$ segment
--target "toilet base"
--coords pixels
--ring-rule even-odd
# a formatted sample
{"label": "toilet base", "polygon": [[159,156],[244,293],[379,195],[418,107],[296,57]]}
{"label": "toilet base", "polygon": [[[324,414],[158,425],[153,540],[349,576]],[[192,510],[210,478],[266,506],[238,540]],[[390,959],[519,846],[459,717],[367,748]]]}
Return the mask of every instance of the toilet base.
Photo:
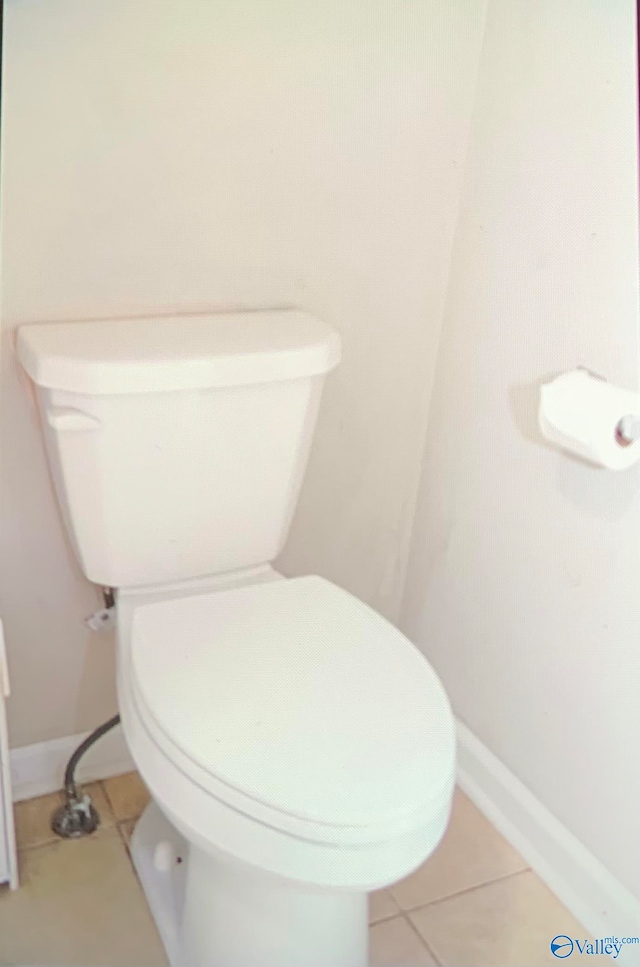
{"label": "toilet base", "polygon": [[323,890],[284,880],[231,859],[219,859],[188,844],[165,818],[155,804],[150,803],[137,825],[132,838],[132,857],[172,967],[348,967],[368,967],[367,894]]}
{"label": "toilet base", "polygon": [[183,914],[189,844],[167,820],[152,800],[136,824],[131,841],[131,856],[157,928],[165,948],[171,967],[187,967],[183,957],[180,930]]}

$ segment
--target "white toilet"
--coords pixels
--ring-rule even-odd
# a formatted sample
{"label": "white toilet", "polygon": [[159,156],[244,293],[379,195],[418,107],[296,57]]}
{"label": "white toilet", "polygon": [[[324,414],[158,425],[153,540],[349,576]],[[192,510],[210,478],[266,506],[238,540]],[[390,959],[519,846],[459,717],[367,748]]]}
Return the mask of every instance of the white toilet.
{"label": "white toilet", "polygon": [[65,524],[80,565],[89,580],[117,590],[118,697],[125,737],[153,800],[134,829],[132,854],[172,967],[364,967],[367,963],[367,893],[405,877],[432,853],[447,826],[454,784],[455,749],[452,713],[444,689],[423,655],[395,628],[362,602],[319,576],[285,579],[270,566],[284,545],[306,465],[325,374],[339,363],[340,340],[328,326],[305,313],[289,310],[183,317],[27,325],[18,330],[17,352],[36,389],[52,476]]}

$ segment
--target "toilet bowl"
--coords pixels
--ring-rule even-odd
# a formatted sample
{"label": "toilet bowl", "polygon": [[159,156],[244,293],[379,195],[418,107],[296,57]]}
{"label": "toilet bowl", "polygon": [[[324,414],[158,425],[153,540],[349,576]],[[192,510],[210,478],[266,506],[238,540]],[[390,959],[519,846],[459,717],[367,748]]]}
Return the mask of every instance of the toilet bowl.
{"label": "toilet bowl", "polygon": [[454,733],[452,716],[444,690],[423,656],[390,624],[349,594],[317,576],[287,580],[267,568],[244,579],[233,575],[234,586],[201,586],[197,593],[128,593],[118,600],[118,693],[123,726],[134,760],[154,799],[133,835],[132,854],[173,964],[277,967],[364,967],[367,963],[367,893],[397,881],[420,865],[433,851],[447,826],[454,781]]}
{"label": "toilet bowl", "polygon": [[52,480],[72,549],[87,579],[116,593],[118,703],[127,743],[153,798],[132,834],[132,855],[172,967],[365,967],[367,960],[367,893],[405,877],[432,853],[446,828],[452,798],[455,760],[453,719],[445,691],[425,658],[397,629],[362,602],[318,576],[285,579],[270,567],[284,548],[308,459],[324,381],[340,360],[340,338],[329,326],[304,311],[288,309],[182,316],[36,324],[20,327],[16,347],[22,365],[34,382]]}

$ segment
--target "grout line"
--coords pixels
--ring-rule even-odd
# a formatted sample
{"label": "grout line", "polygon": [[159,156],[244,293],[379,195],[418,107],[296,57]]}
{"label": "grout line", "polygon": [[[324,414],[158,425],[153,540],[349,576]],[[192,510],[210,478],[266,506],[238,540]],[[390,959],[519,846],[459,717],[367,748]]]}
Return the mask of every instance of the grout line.
{"label": "grout line", "polygon": [[[132,857],[130,845],[125,839],[123,831],[120,828],[120,823],[118,828],[124,844],[126,856],[130,867],[133,873],[135,878],[141,889],[146,903],[149,903],[141,880]],[[136,817],[134,821],[137,822],[139,817]],[[130,822],[130,820],[124,820],[123,822]]]}
{"label": "grout line", "polygon": [[[111,821],[106,821],[104,816],[100,811],[95,802],[95,796],[91,797],[94,808],[98,811],[100,818],[99,830],[111,829],[117,826],[118,820],[105,787],[101,780],[95,780],[91,782],[83,784],[79,783],[80,787],[88,791],[90,787],[96,787],[105,799]],[[88,794],[91,795],[90,791]]]}
{"label": "grout line", "polygon": [[62,838],[52,833],[52,838],[42,842],[32,843],[28,845],[23,845],[17,844],[17,849],[18,853],[27,853],[64,842]]}
{"label": "grout line", "polygon": [[442,962],[426,939],[418,930],[411,920],[409,916],[405,914],[402,915],[413,932],[418,938],[438,967],[442,967]]}
{"label": "grout line", "polygon": [[127,853],[127,856],[130,857],[130,846],[123,829],[124,824],[129,821],[123,820],[125,821],[118,821],[116,824],[116,828]]}
{"label": "grout line", "polygon": [[86,836],[74,838],[61,837],[52,833],[52,838],[45,841],[31,844],[27,846],[23,846],[17,845],[18,853],[30,853],[34,851],[50,848],[56,845],[60,846],[85,840],[94,839],[99,836],[104,832],[110,832],[116,829],[114,825],[105,827],[100,826],[95,832]]}
{"label": "grout line", "polygon": [[384,916],[379,917],[374,920],[370,920],[368,925],[371,927],[375,926],[379,923],[386,922],[399,916],[402,915],[403,911],[399,909],[393,913],[382,915]]}
{"label": "grout line", "polygon": [[114,817],[116,825],[120,822],[119,818],[117,816],[115,808],[108,791],[107,785],[104,780],[99,780],[98,782],[105,797],[111,811]]}
{"label": "grout line", "polygon": [[524,869],[501,875],[492,879],[485,881],[436,899],[402,910],[402,912],[407,914],[448,901],[456,897],[464,895],[505,880],[522,875],[532,871],[529,866]]}

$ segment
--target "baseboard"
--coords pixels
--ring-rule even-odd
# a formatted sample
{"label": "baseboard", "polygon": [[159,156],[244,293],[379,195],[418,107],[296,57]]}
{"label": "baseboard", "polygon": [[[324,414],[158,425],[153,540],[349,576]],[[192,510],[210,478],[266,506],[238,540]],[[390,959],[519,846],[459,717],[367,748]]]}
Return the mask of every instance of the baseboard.
{"label": "baseboard", "polygon": [[[10,771],[12,787],[12,797],[15,802],[51,793],[62,788],[64,771],[69,758],[73,752],[89,733],[84,733],[13,749],[10,753]],[[121,727],[118,725],[95,743],[82,759],[75,774],[80,782],[88,782],[107,778],[133,770],[135,767],[124,738]]]}
{"label": "baseboard", "polygon": [[[523,857],[593,938],[616,935],[620,937],[640,935],[640,902],[542,804],[467,727],[458,721],[458,781],[461,788]],[[637,967],[638,947],[624,952],[632,958],[632,967]],[[615,962],[619,965],[627,963],[622,952]]]}

